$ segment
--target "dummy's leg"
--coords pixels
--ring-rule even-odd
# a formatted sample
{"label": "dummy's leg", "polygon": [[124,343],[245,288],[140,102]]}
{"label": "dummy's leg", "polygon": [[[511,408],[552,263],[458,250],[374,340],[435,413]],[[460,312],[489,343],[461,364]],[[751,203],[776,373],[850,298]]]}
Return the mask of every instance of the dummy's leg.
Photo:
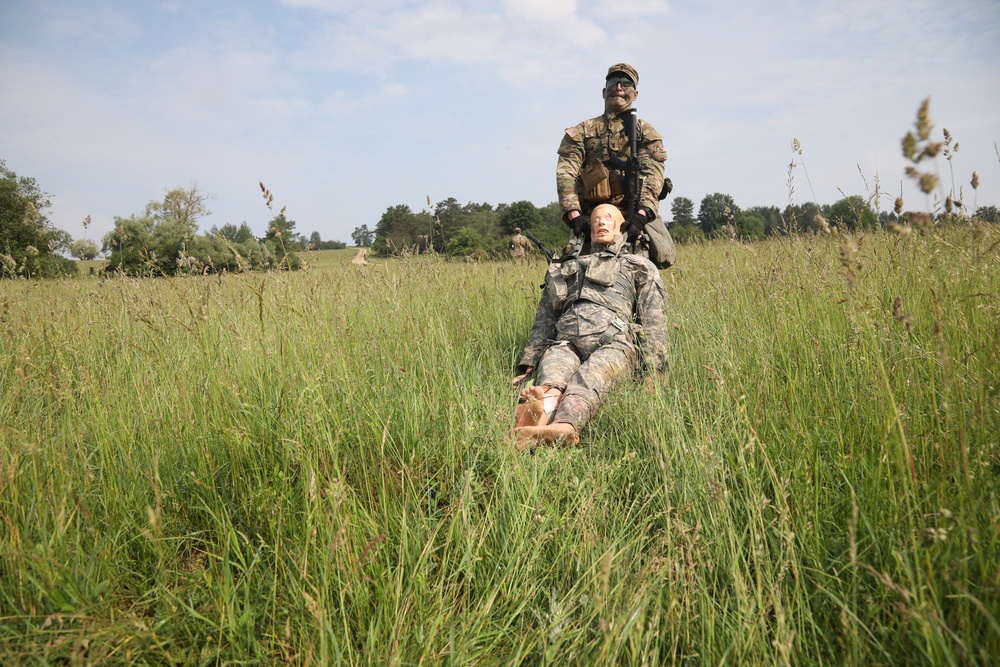
{"label": "dummy's leg", "polygon": [[533,449],[540,441],[536,430],[551,425],[553,413],[557,410],[563,395],[563,388],[579,367],[581,361],[574,348],[567,343],[558,343],[547,349],[539,363],[537,379],[537,385],[522,392],[516,414],[516,445],[519,450]]}
{"label": "dummy's leg", "polygon": [[577,369],[568,383],[558,404],[555,414],[548,418],[548,423],[518,429],[518,448],[524,449],[542,444],[573,446],[579,443],[579,431],[593,416],[612,390],[632,374],[635,362],[635,354],[631,348],[611,344],[598,348]]}
{"label": "dummy's leg", "polygon": [[529,388],[521,393],[515,415],[515,428],[530,426],[545,425],[550,422],[562,395],[562,391],[554,387],[536,385]]}

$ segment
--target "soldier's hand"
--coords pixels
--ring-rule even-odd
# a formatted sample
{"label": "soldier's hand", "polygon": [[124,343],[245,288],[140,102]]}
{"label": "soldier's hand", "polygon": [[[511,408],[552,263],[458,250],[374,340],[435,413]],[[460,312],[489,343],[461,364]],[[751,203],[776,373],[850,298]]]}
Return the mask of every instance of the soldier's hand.
{"label": "soldier's hand", "polygon": [[637,212],[628,219],[626,230],[626,237],[629,242],[634,242],[639,236],[646,225],[651,220],[642,212]]}
{"label": "soldier's hand", "polygon": [[584,235],[588,231],[589,225],[587,217],[577,212],[575,217],[569,216],[569,224],[575,236],[579,237]]}
{"label": "soldier's hand", "polygon": [[643,229],[649,221],[649,219],[644,211],[640,210],[634,213],[628,220],[628,226],[637,236]]}

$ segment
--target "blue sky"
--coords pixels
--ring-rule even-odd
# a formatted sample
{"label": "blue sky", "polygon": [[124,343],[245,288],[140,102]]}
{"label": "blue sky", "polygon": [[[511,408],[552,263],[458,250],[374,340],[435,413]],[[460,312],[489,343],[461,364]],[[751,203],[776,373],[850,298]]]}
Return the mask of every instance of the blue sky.
{"label": "blue sky", "polygon": [[[921,100],[930,96],[937,138],[946,127],[960,144],[952,162],[938,161],[945,185],[963,189],[965,204],[1000,205],[1000,4],[997,0],[679,1],[657,0],[363,0],[187,1],[7,0],[0,9],[0,155],[17,174],[34,177],[53,198],[50,220],[80,239],[84,216],[92,216],[88,238],[99,238],[112,228],[113,217],[138,212],[171,187],[197,185],[214,196],[200,228],[244,221],[261,234],[269,217],[257,183],[263,181],[302,233],[350,242],[350,232],[363,223],[373,228],[387,207],[403,203],[418,211],[446,198],[494,204],[528,199],[541,207],[555,199],[555,152],[564,128],[602,112],[600,92],[608,65],[627,60],[640,71],[638,112],[664,134],[674,193],[699,203],[707,193],[730,193],[740,207],[789,203],[788,165],[794,158],[792,201],[832,203],[846,195],[870,196],[879,184],[885,210],[902,191],[908,209],[931,210],[935,203],[915,191],[904,175],[899,139],[911,128]],[[976,170],[982,182],[975,196],[968,183]],[[801,141],[803,156],[792,154],[792,138]]]}

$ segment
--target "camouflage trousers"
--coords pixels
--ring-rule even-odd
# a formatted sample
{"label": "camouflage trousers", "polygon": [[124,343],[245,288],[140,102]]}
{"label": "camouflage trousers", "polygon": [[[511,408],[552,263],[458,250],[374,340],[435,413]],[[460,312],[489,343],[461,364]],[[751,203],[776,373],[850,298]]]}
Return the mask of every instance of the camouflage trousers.
{"label": "camouflage trousers", "polygon": [[564,392],[551,421],[570,423],[579,431],[593,416],[612,390],[633,375],[637,362],[636,349],[629,343],[616,340],[604,345],[599,344],[600,334],[572,339],[557,341],[545,351],[539,363],[535,384],[556,387]]}

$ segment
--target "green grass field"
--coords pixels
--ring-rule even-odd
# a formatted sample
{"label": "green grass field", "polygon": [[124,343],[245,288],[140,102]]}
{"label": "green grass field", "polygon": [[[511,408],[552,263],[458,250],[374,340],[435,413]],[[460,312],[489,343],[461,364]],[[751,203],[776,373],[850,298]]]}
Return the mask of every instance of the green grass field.
{"label": "green grass field", "polygon": [[508,436],[516,400],[509,378],[530,329],[544,264],[462,263],[421,257],[353,266],[353,248],[324,255],[303,272],[146,280],[0,281],[0,662],[7,664],[386,664],[812,665],[989,664],[1000,656],[1000,235],[995,228],[951,227],[927,235],[787,238],[750,246],[727,242],[682,247],[679,266],[664,272],[672,330],[670,374],[652,394],[638,381],[614,395],[582,433],[581,447],[517,454]]}

